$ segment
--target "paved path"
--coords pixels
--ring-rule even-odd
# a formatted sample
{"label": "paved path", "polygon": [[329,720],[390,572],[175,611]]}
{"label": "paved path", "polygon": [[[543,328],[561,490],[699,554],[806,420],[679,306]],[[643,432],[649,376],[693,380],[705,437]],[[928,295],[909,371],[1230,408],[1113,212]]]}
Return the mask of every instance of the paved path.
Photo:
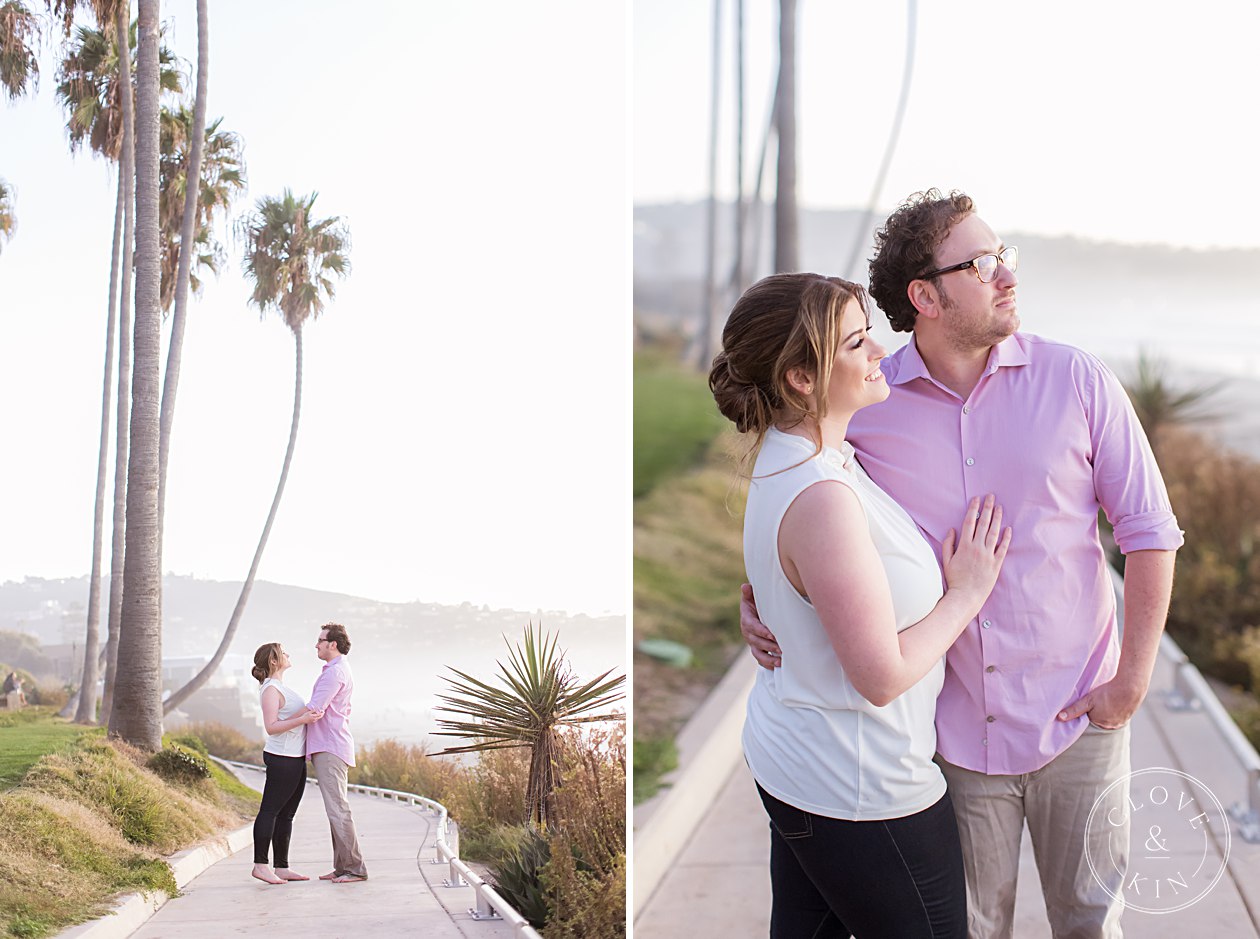
{"label": "paved path", "polygon": [[[501,939],[512,935],[512,928],[501,921],[474,921],[467,911],[475,902],[471,887],[450,888],[443,885],[450,867],[433,863],[437,819],[427,810],[369,796],[351,794],[351,806],[370,877],[366,882],[339,885],[315,879],[332,868],[330,835],[318,788],[309,784],[296,820],[290,853],[291,867],[311,876],[311,881],[272,886],[251,878],[252,845],[210,867],[185,887],[183,896],[170,900],[133,935],[137,939],[212,939],[240,935],[318,939],[425,937],[429,939]],[[237,774],[248,784],[261,789],[263,774],[241,770]]]}
{"label": "paved path", "polygon": [[[768,864],[770,838],[766,818],[743,758],[734,759],[716,780],[699,822],[670,867],[638,909],[633,931],[636,939],[694,939],[698,936],[762,937],[768,934],[771,897]],[[1168,767],[1201,779],[1227,807],[1244,796],[1244,774],[1203,712],[1170,711],[1165,702],[1173,681],[1170,661],[1160,657],[1149,697],[1133,721],[1133,768]],[[1233,827],[1229,868],[1210,894],[1186,909],[1160,916],[1127,909],[1122,920],[1125,939],[1180,939],[1191,936],[1225,939],[1256,939],[1260,932],[1260,845],[1245,842]],[[1048,939],[1050,935],[1029,838],[1025,832],[1017,889],[1015,939]]]}

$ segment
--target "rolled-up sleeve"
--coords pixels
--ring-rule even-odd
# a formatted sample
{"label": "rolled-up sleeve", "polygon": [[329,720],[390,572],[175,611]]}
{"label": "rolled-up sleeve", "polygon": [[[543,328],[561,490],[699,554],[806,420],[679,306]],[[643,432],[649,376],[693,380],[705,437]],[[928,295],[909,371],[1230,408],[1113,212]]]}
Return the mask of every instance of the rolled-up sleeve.
{"label": "rolled-up sleeve", "polygon": [[1127,395],[1117,377],[1100,361],[1095,360],[1086,402],[1093,456],[1094,485],[1098,500],[1113,528],[1115,542],[1123,554],[1144,550],[1177,550],[1184,542],[1184,533],[1180,530],[1150,444]]}

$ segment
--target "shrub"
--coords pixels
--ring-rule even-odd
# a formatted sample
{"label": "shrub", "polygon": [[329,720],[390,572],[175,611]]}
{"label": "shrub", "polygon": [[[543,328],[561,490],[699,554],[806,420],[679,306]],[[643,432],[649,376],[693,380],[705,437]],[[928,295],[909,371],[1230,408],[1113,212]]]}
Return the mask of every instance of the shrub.
{"label": "shrub", "polygon": [[504,899],[536,928],[541,928],[548,922],[549,906],[540,875],[551,858],[551,848],[547,838],[530,825],[512,827],[498,826],[491,837],[495,859],[488,864],[494,887]]}
{"label": "shrub", "polygon": [[462,771],[452,759],[431,756],[423,745],[406,745],[388,737],[359,748],[356,759],[357,765],[349,770],[349,782],[358,784],[408,792],[445,803],[446,794]]}
{"label": "shrub", "polygon": [[1177,572],[1168,622],[1168,630],[1199,669],[1224,681],[1257,691],[1260,685],[1249,658],[1252,632],[1260,626],[1260,463],[1220,447],[1189,431],[1169,428],[1161,456],[1161,465],[1178,522],[1186,531],[1186,543],[1177,555]]}
{"label": "shrub", "polygon": [[262,741],[251,739],[233,728],[218,722],[194,722],[183,728],[183,736],[193,736],[199,739],[208,753],[223,759],[256,764],[261,763]]}
{"label": "shrub", "polygon": [[165,739],[165,743],[177,745],[186,749],[192,750],[204,757],[209,757],[209,752],[205,744],[199,737],[191,733],[185,732],[180,734],[168,735]]}
{"label": "shrub", "polygon": [[172,745],[157,752],[148,760],[146,765],[160,776],[169,781],[185,785],[193,785],[209,779],[211,774],[206,760],[198,752],[176,745]]}

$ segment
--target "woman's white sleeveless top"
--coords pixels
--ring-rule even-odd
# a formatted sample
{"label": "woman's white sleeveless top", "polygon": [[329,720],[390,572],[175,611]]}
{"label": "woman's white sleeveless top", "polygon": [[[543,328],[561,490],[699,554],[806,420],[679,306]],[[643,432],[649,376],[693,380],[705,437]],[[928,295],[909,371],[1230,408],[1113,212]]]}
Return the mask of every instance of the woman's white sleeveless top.
{"label": "woman's white sleeveless top", "polygon": [[941,572],[931,547],[905,511],[867,477],[848,443],[813,456],[813,442],[772,428],[766,435],[754,468],[744,523],[745,564],[761,620],[773,631],[782,650],[782,666],[773,670],[759,669],[748,703],[742,742],[746,759],[758,784],[779,800],[817,815],[850,820],[889,819],[913,814],[935,804],[945,793],[945,780],[932,758],[936,749],[935,702],[944,680],[944,658],[921,680],[885,707],[876,707],[859,694],[848,679],[812,606],[793,586],[780,565],[778,531],[787,509],[802,491],[821,480],[837,480],[857,494],[889,582],[898,632],[926,617],[943,594]]}
{"label": "woman's white sleeveless top", "polygon": [[[302,724],[278,734],[268,734],[263,750],[275,755],[305,757],[306,725]],[[270,686],[277,688],[283,699],[277,715],[279,720],[286,720],[300,714],[306,707],[306,703],[298,694],[275,678],[267,678],[260,687],[260,704],[263,691]]]}

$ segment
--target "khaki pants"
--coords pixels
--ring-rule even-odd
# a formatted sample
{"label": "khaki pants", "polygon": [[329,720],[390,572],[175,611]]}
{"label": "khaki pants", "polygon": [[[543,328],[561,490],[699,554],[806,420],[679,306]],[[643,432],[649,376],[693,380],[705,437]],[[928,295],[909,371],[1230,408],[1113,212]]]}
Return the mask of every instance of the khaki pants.
{"label": "khaki pants", "polygon": [[347,797],[347,764],[330,752],[316,752],[311,758],[330,825],[334,855],[334,871],[338,874],[349,874],[366,877],[367,873],[360,849]]}
{"label": "khaki pants", "polygon": [[[1054,939],[1119,939],[1122,907],[1096,880],[1085,855],[1086,820],[1097,799],[1110,784],[1130,773],[1130,728],[1109,731],[1089,725],[1081,738],[1039,771],[1020,775],[988,775],[957,767],[937,757],[953,798],[961,840],[968,891],[968,931],[970,939],[1010,939],[1013,934],[1016,886],[1023,826],[1027,822]],[[1119,843],[1128,846],[1127,786],[1118,786],[1108,794],[1104,812],[1114,805],[1127,820],[1118,833]],[[1120,871],[1101,872],[1112,894],[1121,896],[1128,848],[1122,857],[1116,858]]]}

